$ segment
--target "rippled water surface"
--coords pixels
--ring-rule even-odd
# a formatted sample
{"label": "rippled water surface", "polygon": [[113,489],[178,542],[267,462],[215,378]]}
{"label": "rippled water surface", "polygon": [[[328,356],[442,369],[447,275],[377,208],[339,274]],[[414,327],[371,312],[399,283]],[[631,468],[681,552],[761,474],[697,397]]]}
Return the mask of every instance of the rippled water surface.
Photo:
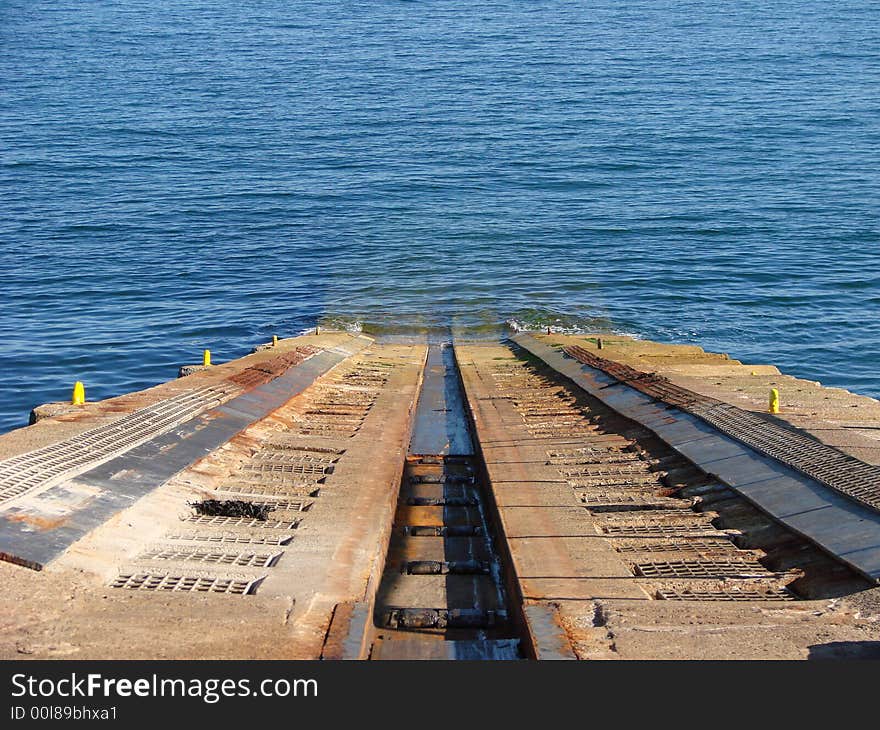
{"label": "rippled water surface", "polygon": [[84,380],[92,400],[167,380],[208,346],[217,360],[240,356],[272,333],[294,334],[320,321],[377,330],[449,326],[488,333],[511,319],[526,325],[614,330],[667,341],[691,342],[871,395],[880,395],[880,14],[875,2],[548,1],[453,2],[449,0],[334,2],[268,0],[236,4],[189,0],[78,2],[5,0],[0,12],[0,430],[20,425],[36,403],[66,398],[75,379]]}

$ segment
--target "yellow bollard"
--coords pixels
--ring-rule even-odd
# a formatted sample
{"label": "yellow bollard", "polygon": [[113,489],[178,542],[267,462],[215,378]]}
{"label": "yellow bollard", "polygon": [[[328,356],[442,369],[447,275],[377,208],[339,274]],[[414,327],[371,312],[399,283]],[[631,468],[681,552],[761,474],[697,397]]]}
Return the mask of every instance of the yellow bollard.
{"label": "yellow bollard", "polygon": [[778,389],[774,388],[770,390],[769,399],[769,413],[774,414],[779,414],[779,394]]}
{"label": "yellow bollard", "polygon": [[205,349],[203,355],[203,367],[207,367],[211,366],[211,353],[209,349]]}
{"label": "yellow bollard", "polygon": [[273,335],[272,339],[272,343],[273,347],[277,347],[278,343],[278,337],[277,335]]}
{"label": "yellow bollard", "polygon": [[83,383],[79,381],[76,381],[73,388],[71,403],[73,405],[83,405],[85,402],[85,391]]}

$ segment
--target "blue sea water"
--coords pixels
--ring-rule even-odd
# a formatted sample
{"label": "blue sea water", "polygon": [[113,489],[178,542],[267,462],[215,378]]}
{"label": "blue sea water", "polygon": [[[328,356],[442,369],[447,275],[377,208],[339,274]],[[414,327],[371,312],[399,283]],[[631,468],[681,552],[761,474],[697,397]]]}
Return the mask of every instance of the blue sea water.
{"label": "blue sea water", "polygon": [[290,335],[321,322],[383,332],[436,326],[489,334],[510,320],[526,326],[618,331],[666,341],[694,342],[745,360],[776,363],[790,373],[880,396],[880,7],[875,1],[496,0],[421,0],[208,2],[204,0],[0,0],[0,430],[23,424],[33,404],[66,398],[78,378],[94,400],[161,382],[209,346],[218,360],[240,356],[274,333]]}

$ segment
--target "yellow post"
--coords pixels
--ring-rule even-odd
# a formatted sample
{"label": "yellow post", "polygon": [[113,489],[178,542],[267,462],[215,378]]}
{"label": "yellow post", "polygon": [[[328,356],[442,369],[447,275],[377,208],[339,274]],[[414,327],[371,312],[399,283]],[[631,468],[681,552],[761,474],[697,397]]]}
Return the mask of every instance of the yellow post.
{"label": "yellow post", "polygon": [[211,366],[211,353],[209,349],[205,349],[203,355],[203,366],[206,367]]}
{"label": "yellow post", "polygon": [[73,388],[72,396],[71,400],[71,404],[76,405],[83,405],[85,402],[85,392],[83,383],[79,381],[76,381]]}
{"label": "yellow post", "polygon": [[770,390],[769,401],[769,413],[774,414],[779,414],[779,394],[778,389],[774,388]]}
{"label": "yellow post", "polygon": [[276,347],[278,344],[278,337],[277,335],[273,335],[272,339],[272,343],[273,347]]}

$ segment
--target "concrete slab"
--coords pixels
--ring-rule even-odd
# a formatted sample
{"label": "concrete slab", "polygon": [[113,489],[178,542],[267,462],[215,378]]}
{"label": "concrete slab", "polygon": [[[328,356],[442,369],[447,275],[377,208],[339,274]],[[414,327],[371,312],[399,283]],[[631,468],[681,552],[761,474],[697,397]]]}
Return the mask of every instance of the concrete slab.
{"label": "concrete slab", "polygon": [[18,498],[0,508],[0,555],[11,562],[39,569],[61,554],[74,542],[169,479],[175,474],[215,450],[249,425],[264,417],[301,392],[323,374],[370,343],[367,338],[357,338],[347,345],[318,353],[301,364],[291,367],[277,378],[187,422],[77,476],[47,490]]}
{"label": "concrete slab", "polygon": [[[735,489],[758,508],[873,581],[880,581],[880,513],[857,504],[830,489],[722,434],[692,415],[667,406],[666,411],[671,422],[652,422],[650,430],[701,468]],[[607,378],[605,374],[570,358],[531,335],[521,333],[513,338],[515,342],[621,414],[636,420],[650,397],[624,384],[612,389],[603,388]],[[785,505],[811,504],[817,494],[823,494],[829,506],[816,510],[791,512]],[[773,480],[773,492],[752,488],[739,489],[743,485],[753,485],[764,480]]]}

